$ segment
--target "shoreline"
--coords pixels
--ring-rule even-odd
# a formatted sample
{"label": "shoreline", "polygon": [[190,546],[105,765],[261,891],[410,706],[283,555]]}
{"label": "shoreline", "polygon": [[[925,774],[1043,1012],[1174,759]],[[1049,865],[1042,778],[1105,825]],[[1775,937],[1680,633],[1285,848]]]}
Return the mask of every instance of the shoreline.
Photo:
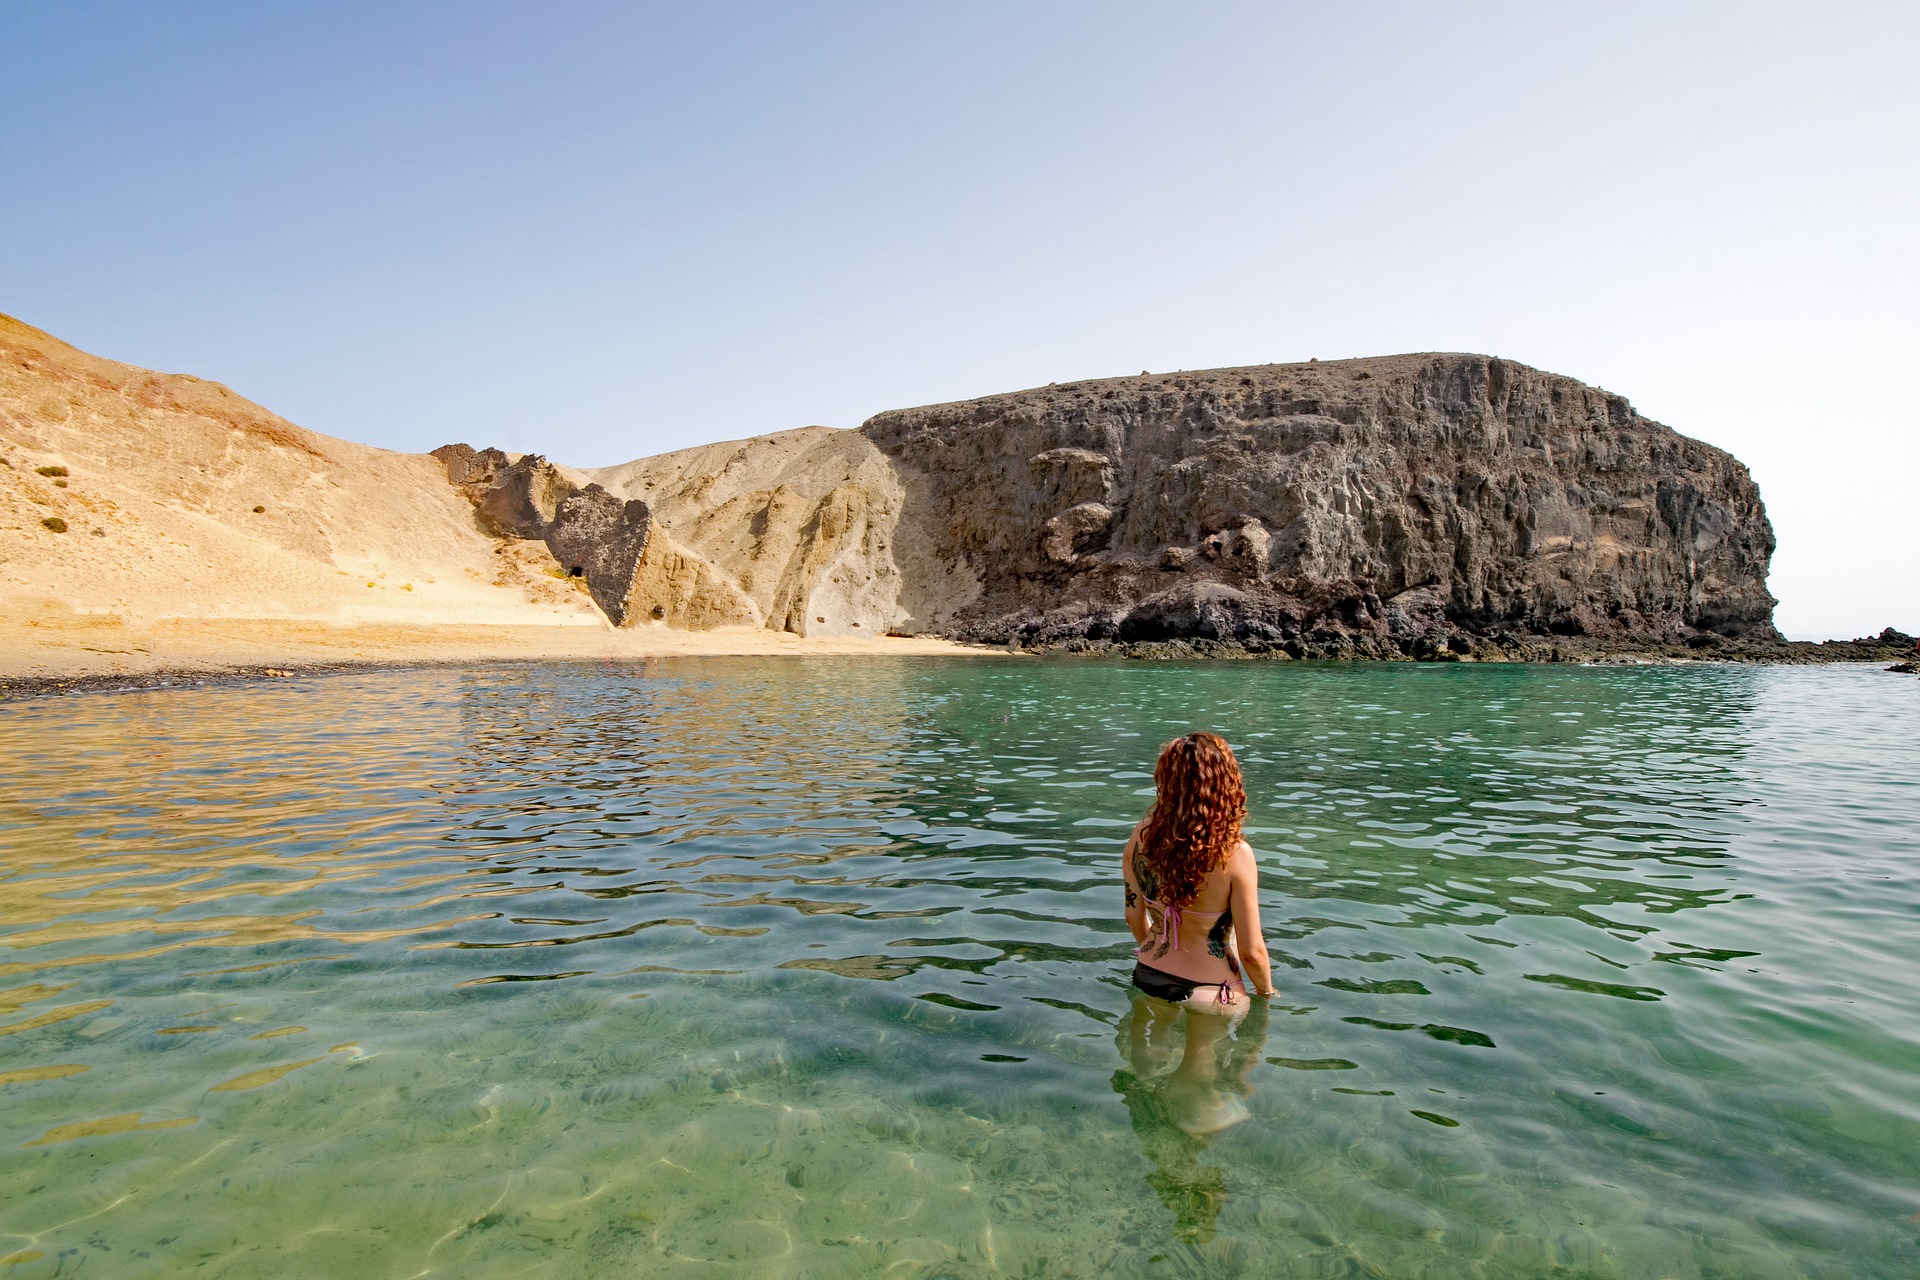
{"label": "shoreline", "polygon": [[805,637],[746,626],[694,633],[660,626],[633,627],[459,623],[333,623],[308,619],[162,619],[141,625],[120,615],[43,612],[0,614],[0,701],[70,692],[114,691],[386,669],[524,661],[581,661],[716,656],[921,656],[1002,654],[1006,651],[930,637]]}
{"label": "shoreline", "polygon": [[1409,646],[1368,635],[1331,634],[1308,641],[1292,640],[1277,644],[1196,638],[1143,641],[1094,641],[1081,638],[1027,643],[1015,652],[1156,661],[1204,659],[1259,661],[1366,661],[1428,663],[1623,665],[1823,665],[1847,663],[1920,664],[1920,652],[1910,639],[1890,643],[1874,637],[1849,641],[1759,641],[1714,639],[1709,643],[1631,644],[1592,638],[1501,634],[1492,638],[1457,631],[1444,638],[1423,638]]}
{"label": "shoreline", "polygon": [[743,626],[696,633],[663,627],[633,628],[467,624],[338,624],[307,620],[241,619],[168,619],[142,627],[116,615],[76,615],[52,620],[44,615],[28,621],[0,618],[0,640],[13,642],[27,629],[37,633],[25,643],[0,646],[0,703],[52,696],[228,686],[268,680],[417,669],[579,661],[632,661],[683,657],[969,656],[1148,661],[1304,661],[1327,665],[1385,661],[1490,665],[1667,666],[1884,664],[1889,672],[1920,675],[1920,654],[1875,643],[1839,642],[1744,643],[1706,652],[1681,646],[1634,648],[1565,640],[1528,647],[1410,658],[1351,650],[1296,659],[1283,649],[1255,651],[1234,643],[1202,639],[1089,645],[1041,645],[1019,648],[926,637],[804,637]]}

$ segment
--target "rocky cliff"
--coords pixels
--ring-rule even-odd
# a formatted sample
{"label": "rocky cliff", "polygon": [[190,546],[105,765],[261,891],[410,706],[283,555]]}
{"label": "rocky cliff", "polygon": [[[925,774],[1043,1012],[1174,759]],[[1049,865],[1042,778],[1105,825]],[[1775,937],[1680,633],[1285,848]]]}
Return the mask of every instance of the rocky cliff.
{"label": "rocky cliff", "polygon": [[620,500],[596,484],[579,485],[541,455],[523,455],[515,460],[496,448],[477,452],[463,443],[437,448],[431,455],[442,463],[449,481],[470,499],[480,531],[494,537],[541,541],[567,576],[583,581],[595,603],[615,626],[625,625],[651,530],[650,514],[645,502]]}
{"label": "rocky cliff", "polygon": [[808,428],[580,473],[613,499],[647,506],[652,540],[614,617],[662,619],[692,626],[741,621],[807,634],[888,631],[1066,647],[1202,639],[1258,652],[1434,656],[1576,635],[1619,645],[1776,639],[1765,581],[1774,541],[1756,486],[1737,459],[1641,416],[1620,395],[1487,356],[1427,354],[1091,381],[877,415],[855,432]]}
{"label": "rocky cliff", "polygon": [[[921,580],[933,567],[902,560],[893,537],[903,517],[901,484],[894,465],[860,432],[809,427],[746,440],[703,446],[584,474],[625,498],[645,501],[656,516],[663,568],[646,585],[679,588],[669,600],[647,600],[644,613],[688,625],[700,625],[689,610],[805,635],[882,635],[906,620],[898,603],[908,582]],[[688,581],[696,571],[702,575],[698,586]]]}
{"label": "rocky cliff", "polygon": [[1775,639],[1765,582],[1774,540],[1756,486],[1737,459],[1638,415],[1623,397],[1514,363],[1472,355],[1416,355],[1096,381],[878,415],[860,430],[899,470],[906,524],[929,560],[961,566],[978,588],[964,603],[903,592],[901,626],[990,640],[1219,638],[1257,646],[1385,646],[1410,653],[1499,635],[1586,636],[1621,642],[1666,642],[1694,633]]}

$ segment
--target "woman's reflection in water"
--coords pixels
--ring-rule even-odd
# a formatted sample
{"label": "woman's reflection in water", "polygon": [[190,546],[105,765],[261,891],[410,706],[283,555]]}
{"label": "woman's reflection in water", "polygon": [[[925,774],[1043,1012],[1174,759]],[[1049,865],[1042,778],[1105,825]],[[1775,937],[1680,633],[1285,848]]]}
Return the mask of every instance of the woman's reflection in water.
{"label": "woman's reflection in water", "polygon": [[[1247,1119],[1248,1075],[1260,1058],[1268,1030],[1269,1002],[1257,999],[1242,1019],[1199,1012],[1135,991],[1130,1010],[1118,1026],[1117,1045],[1129,1064],[1115,1072],[1111,1085],[1125,1100],[1144,1153],[1156,1168],[1146,1179],[1176,1218],[1175,1238],[1186,1244],[1203,1243],[1213,1238],[1216,1220],[1227,1198],[1223,1169],[1199,1163],[1213,1136]],[[1185,1031],[1177,1062],[1175,1041]]]}

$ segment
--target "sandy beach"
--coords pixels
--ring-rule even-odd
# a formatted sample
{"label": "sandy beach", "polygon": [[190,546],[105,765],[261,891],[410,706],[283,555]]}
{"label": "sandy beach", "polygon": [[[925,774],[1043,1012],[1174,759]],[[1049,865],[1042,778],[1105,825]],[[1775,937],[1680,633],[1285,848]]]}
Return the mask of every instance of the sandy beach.
{"label": "sandy beach", "polygon": [[930,638],[809,638],[758,628],[740,627],[693,633],[655,625],[621,629],[609,626],[367,623],[338,624],[315,620],[224,618],[135,621],[118,614],[88,614],[47,608],[0,611],[0,688],[118,677],[148,677],[165,673],[249,674],[317,667],[547,659],[626,659],[665,656],[781,655],[941,655],[997,652]]}

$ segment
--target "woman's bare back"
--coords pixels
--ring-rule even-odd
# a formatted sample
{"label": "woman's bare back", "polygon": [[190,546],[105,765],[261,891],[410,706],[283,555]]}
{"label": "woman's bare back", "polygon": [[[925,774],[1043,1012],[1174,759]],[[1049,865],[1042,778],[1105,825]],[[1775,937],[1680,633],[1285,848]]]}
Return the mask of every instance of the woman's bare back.
{"label": "woman's bare back", "polygon": [[1234,921],[1231,906],[1234,861],[1252,854],[1244,842],[1235,842],[1222,866],[1206,873],[1193,900],[1175,909],[1161,898],[1160,876],[1140,850],[1137,829],[1126,850],[1127,908],[1146,907],[1158,942],[1151,937],[1139,953],[1143,961],[1164,972],[1194,981],[1216,984],[1238,979]]}

